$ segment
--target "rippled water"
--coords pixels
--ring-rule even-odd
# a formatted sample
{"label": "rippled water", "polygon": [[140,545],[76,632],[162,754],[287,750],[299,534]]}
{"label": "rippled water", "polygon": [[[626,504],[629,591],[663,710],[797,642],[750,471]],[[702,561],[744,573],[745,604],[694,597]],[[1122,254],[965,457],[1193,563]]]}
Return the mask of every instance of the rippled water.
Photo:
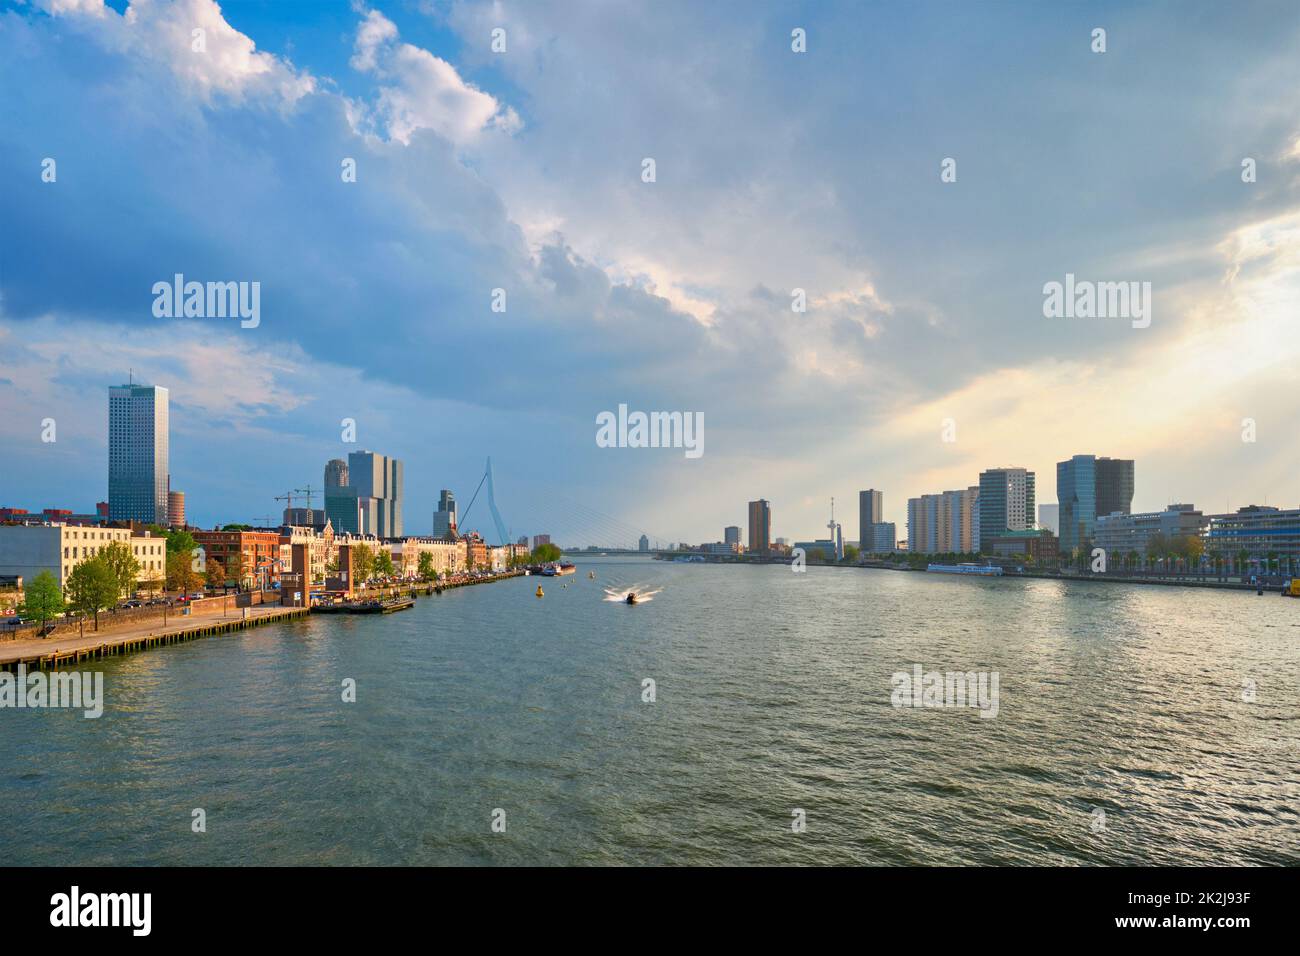
{"label": "rippled water", "polygon": [[[65,711],[0,710],[0,852],[9,864],[432,864],[475,863],[1296,864],[1300,855],[1300,602],[1243,593],[1020,580],[972,580],[898,572],[670,564],[637,559],[597,559],[535,598],[536,579],[521,579],[420,599],[415,610],[385,617],[319,617],[102,662],[109,703],[99,721]],[[917,663],[939,670],[998,671],[999,716],[981,720],[974,710],[894,709],[890,676]],[[664,588],[653,602],[631,607],[604,601],[605,586]],[[191,833],[191,809],[206,810],[207,833]],[[343,679],[357,680],[357,703],[341,702]],[[656,681],[656,702],[641,702],[644,678]],[[793,809],[806,811],[807,830],[792,832]],[[505,833],[490,830],[495,808],[505,810]],[[1105,832],[1093,832],[1095,809],[1105,810]],[[1255,702],[1242,700],[1247,680],[1255,681]]]}

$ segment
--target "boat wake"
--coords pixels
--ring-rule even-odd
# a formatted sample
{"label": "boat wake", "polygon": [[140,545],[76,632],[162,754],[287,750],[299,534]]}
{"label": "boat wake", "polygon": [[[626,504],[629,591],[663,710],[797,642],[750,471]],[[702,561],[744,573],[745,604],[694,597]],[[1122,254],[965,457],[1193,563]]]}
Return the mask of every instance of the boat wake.
{"label": "boat wake", "polygon": [[633,585],[626,588],[604,587],[605,596],[603,600],[608,602],[627,603],[629,594],[635,594],[635,603],[643,603],[652,600],[654,596],[662,592],[663,588],[649,589],[645,586],[639,585]]}

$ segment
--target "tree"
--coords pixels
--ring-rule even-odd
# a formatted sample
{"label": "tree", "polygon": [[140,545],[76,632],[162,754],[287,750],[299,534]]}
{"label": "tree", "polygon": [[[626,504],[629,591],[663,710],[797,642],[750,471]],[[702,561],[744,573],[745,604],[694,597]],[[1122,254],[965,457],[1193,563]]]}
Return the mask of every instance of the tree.
{"label": "tree", "polygon": [[227,572],[227,580],[233,581],[237,589],[242,588],[244,580],[250,574],[248,558],[241,549],[228,555],[226,568]]}
{"label": "tree", "polygon": [[56,578],[48,571],[41,571],[35,578],[25,584],[24,591],[24,600],[17,609],[19,615],[36,620],[42,630],[48,621],[55,618],[65,610],[65,602]]}
{"label": "tree", "polygon": [[227,579],[226,571],[221,562],[215,559],[211,559],[206,562],[206,569],[205,573],[207,584],[210,588],[224,587]]}
{"label": "tree", "polygon": [[395,569],[392,558],[391,553],[387,551],[380,551],[374,560],[374,570],[377,575],[387,577],[391,577],[395,575]]}
{"label": "tree", "polygon": [[363,544],[353,546],[351,550],[351,559],[353,579],[351,583],[355,585],[364,583],[369,580],[375,569],[375,556],[369,546]]}
{"label": "tree", "polygon": [[132,552],[130,545],[121,541],[114,541],[100,550],[96,557],[104,562],[111,572],[117,584],[117,596],[125,594],[129,597],[140,575],[140,564]]}
{"label": "tree", "polygon": [[426,581],[436,577],[436,573],[432,554],[426,551],[420,553],[418,560],[417,572],[420,579]]}
{"label": "tree", "polygon": [[98,614],[100,610],[112,606],[120,593],[117,576],[102,555],[78,563],[67,578],[67,600],[73,610],[83,614],[94,614],[96,631],[98,628]]}
{"label": "tree", "polygon": [[533,563],[548,563],[557,561],[561,558],[562,553],[558,546],[551,543],[546,543],[540,545],[532,551],[531,558]]}
{"label": "tree", "polygon": [[169,551],[166,561],[166,586],[168,590],[177,590],[185,593],[189,593],[197,589],[203,581],[200,574],[194,570],[192,552],[186,551],[179,551],[173,554]]}
{"label": "tree", "polygon": [[854,562],[858,559],[860,552],[860,548],[850,545],[849,545],[844,548],[844,559],[850,562]]}
{"label": "tree", "polygon": [[182,530],[166,531],[167,544],[166,552],[169,557],[173,554],[186,554],[191,556],[198,547],[197,542],[189,531]]}

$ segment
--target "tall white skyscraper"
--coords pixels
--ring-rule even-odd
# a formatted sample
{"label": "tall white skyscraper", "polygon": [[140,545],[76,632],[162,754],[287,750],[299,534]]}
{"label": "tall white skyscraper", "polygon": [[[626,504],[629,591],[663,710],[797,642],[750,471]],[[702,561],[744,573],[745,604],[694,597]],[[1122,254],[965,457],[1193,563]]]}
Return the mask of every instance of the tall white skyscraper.
{"label": "tall white skyscraper", "polygon": [[169,392],[165,387],[128,385],[109,387],[109,516],[111,520],[130,520],[168,525],[169,425]]}

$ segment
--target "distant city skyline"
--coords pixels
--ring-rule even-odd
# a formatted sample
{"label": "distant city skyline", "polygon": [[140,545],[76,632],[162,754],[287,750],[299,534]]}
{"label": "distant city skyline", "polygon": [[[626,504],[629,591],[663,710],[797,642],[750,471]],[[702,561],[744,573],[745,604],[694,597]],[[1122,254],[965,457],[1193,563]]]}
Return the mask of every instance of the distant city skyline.
{"label": "distant city skyline", "polygon": [[[827,501],[850,502],[865,486],[884,491],[883,519],[904,528],[910,497],[971,487],[985,469],[1013,461],[1039,476],[1038,501],[1054,500],[1055,463],[1092,450],[1142,463],[1131,509],[1148,514],[1180,501],[1217,514],[1253,503],[1293,506],[1300,453],[1285,402],[1300,356],[1292,315],[1300,283],[1300,122],[1259,91],[1300,86],[1300,10],[1282,6],[1198,6],[1195,18],[1159,8],[899,4],[863,18],[859,4],[834,0],[798,10],[807,52],[791,51],[789,10],[660,2],[579,19],[560,5],[299,4],[143,3],[34,0],[0,16],[0,136],[27,148],[0,150],[6,229],[0,232],[0,440],[6,448],[4,505],[92,510],[110,457],[102,389],[129,377],[171,390],[170,474],[191,522],[208,526],[280,513],[274,495],[318,481],[321,462],[371,447],[404,462],[409,529],[428,532],[439,488],[471,494],[491,454],[511,535],[547,528],[559,540],[717,541],[719,525],[745,526],[747,500],[772,502],[772,536],[804,541],[824,534]],[[621,405],[705,416],[709,443],[698,460],[671,449],[597,447],[595,416]],[[1150,323],[1044,315],[1044,285],[1070,277],[1151,283]],[[260,283],[257,326],[217,314],[159,318],[151,289],[179,274],[200,283]],[[495,16],[510,30],[509,56],[486,48]],[[171,41],[206,28],[207,57]],[[1100,18],[1112,42],[1103,56],[1088,46]],[[1001,83],[969,83],[994,57]],[[157,130],[194,130],[159,151]],[[343,420],[355,422],[356,443],[340,440]]]}

